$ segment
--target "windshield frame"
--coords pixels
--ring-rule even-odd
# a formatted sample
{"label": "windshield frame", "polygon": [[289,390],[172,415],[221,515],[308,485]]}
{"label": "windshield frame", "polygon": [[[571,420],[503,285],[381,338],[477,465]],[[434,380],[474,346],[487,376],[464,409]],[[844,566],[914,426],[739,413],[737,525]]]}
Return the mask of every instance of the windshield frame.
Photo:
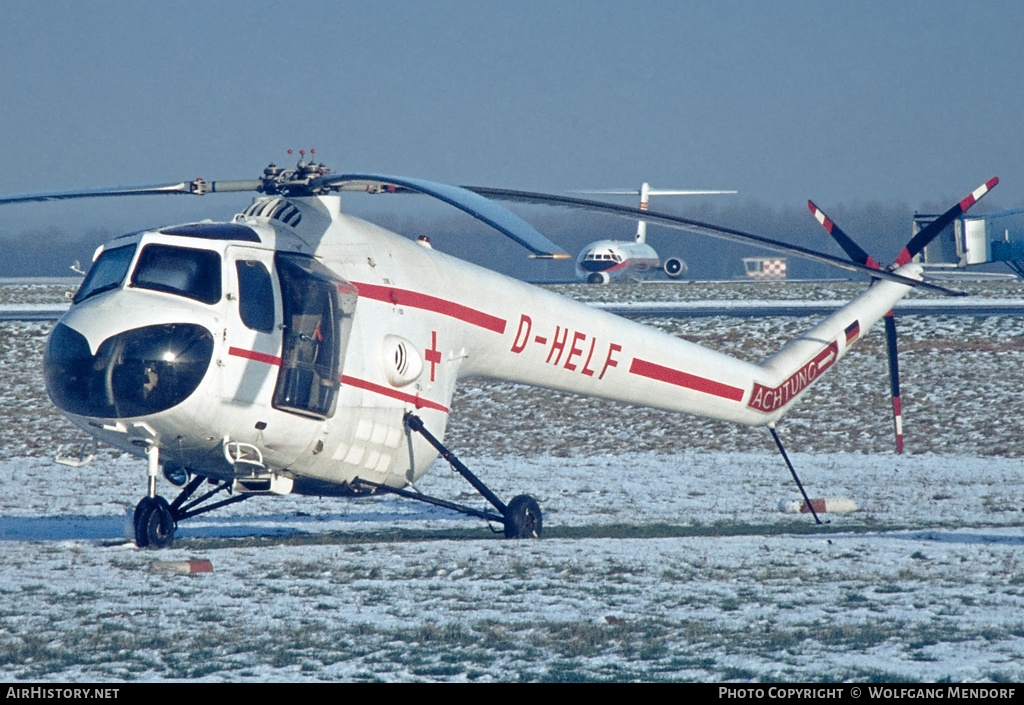
{"label": "windshield frame", "polygon": [[104,249],[97,257],[72,300],[72,304],[76,304],[100,293],[121,288],[132,266],[138,247],[137,242],[108,249]]}

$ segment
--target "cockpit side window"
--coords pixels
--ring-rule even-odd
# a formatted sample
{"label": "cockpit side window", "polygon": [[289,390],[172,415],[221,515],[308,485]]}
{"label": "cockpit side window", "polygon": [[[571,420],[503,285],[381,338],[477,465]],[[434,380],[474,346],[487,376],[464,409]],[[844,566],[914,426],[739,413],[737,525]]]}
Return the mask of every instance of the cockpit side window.
{"label": "cockpit side window", "polygon": [[221,272],[220,255],[215,251],[158,244],[150,244],[143,247],[131,280],[132,286],[180,295],[208,304],[214,304],[221,300]]}
{"label": "cockpit side window", "polygon": [[90,269],[82,284],[73,299],[73,303],[78,303],[91,296],[120,287],[127,273],[136,249],[135,244],[103,251]]}
{"label": "cockpit side window", "polygon": [[244,325],[250,329],[266,333],[274,332],[274,295],[271,275],[263,263],[251,260],[237,260],[236,265],[239,296],[239,315]]}

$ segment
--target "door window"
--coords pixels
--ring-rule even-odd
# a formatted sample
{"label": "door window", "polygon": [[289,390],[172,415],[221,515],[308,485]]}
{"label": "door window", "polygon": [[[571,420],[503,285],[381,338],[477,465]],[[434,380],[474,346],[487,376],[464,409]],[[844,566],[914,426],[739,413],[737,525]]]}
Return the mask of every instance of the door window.
{"label": "door window", "polygon": [[354,288],[311,257],[287,253],[278,253],[275,258],[282,293],[283,319],[282,363],[273,401],[275,408],[320,418],[333,416],[340,379],[343,353],[346,347],[351,315],[355,301]]}
{"label": "door window", "polygon": [[264,263],[253,260],[236,260],[236,267],[238,282],[238,292],[239,314],[243,324],[249,329],[272,334],[274,326],[274,294],[271,276]]}

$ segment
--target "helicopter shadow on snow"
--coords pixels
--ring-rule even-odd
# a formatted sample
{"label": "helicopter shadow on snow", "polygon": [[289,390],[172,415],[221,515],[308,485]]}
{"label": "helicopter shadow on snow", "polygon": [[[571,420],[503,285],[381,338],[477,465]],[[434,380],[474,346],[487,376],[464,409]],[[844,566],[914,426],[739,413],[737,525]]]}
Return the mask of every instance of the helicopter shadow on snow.
{"label": "helicopter shadow on snow", "polygon": [[[484,525],[480,520],[435,507],[408,506],[396,503],[349,512],[327,512],[311,514],[299,511],[212,517],[192,520],[179,526],[180,537],[197,539],[285,537],[299,535],[374,532],[396,529],[450,529],[479,528]],[[43,542],[84,541],[108,542],[113,541],[133,542],[132,509],[121,515],[64,515],[25,517],[0,516],[0,541]],[[1024,536],[1017,527],[1007,527],[1008,531],[972,528],[900,529],[878,532],[831,533],[827,536],[794,534],[793,538],[838,541],[847,540],[898,540],[918,543],[1024,545]],[[763,527],[751,527],[748,536],[764,536]]]}
{"label": "helicopter shadow on snow", "polygon": [[[178,535],[184,538],[213,538],[262,537],[335,531],[390,528],[400,521],[403,525],[414,523],[425,528],[438,521],[480,524],[479,520],[432,507],[418,507],[382,506],[375,509],[311,514],[294,512],[208,517],[187,521],[180,526]],[[0,516],[0,541],[44,542],[134,540],[131,509],[123,515],[64,515],[25,517]]]}

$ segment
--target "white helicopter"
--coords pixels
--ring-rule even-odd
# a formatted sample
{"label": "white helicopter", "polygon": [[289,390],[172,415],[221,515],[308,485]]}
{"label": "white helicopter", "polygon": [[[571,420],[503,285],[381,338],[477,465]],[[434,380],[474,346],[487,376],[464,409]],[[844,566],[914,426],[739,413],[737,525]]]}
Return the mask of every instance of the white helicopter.
{"label": "white helicopter", "polygon": [[[543,521],[537,501],[523,494],[504,504],[442,444],[455,386],[461,377],[484,376],[769,428],[786,457],[773,427],[812,383],[914,286],[923,286],[919,264],[878,269],[741,232],[637,209],[542,194],[450,186],[409,178],[367,174],[333,174],[322,165],[300,161],[294,170],[269,166],[259,180],[219,182],[194,181],[156,186],[37,193],[0,198],[0,204],[90,197],[254,191],[263,195],[230,221],[188,223],[122,235],[99,248],[86,278],[48,339],[43,364],[46,387],[53,402],[75,424],[96,439],[146,459],[146,492],[133,513],[138,546],[170,546],[179,521],[253,496],[289,494],[340,496],[392,492],[503,524],[506,538],[540,537]],[[770,246],[870,275],[875,279],[863,294],[760,364],[741,361],[468,263],[342,213],[339,190],[378,193],[414,192],[438,198],[483,220],[542,258],[569,256],[517,216],[485,197],[587,209]],[[423,495],[409,489],[441,454],[496,508],[493,513]],[[944,227],[941,217],[907,245],[911,256]],[[947,223],[996,184],[993,178],[945,215]],[[156,492],[159,473],[183,490],[170,503]]]}
{"label": "white helicopter", "polygon": [[[632,279],[642,279],[661,268],[668,277],[675,279],[681,277],[688,271],[687,263],[679,257],[669,257],[662,263],[653,247],[647,244],[647,221],[640,219],[633,242],[606,239],[593,242],[582,249],[576,260],[575,272],[578,279],[594,284],[604,284]],[[577,194],[612,195],[639,195],[640,211],[648,211],[649,197],[670,195],[681,196],[733,194],[737,191],[706,190],[651,189],[648,183],[644,182],[639,189],[586,190],[572,191]]]}

